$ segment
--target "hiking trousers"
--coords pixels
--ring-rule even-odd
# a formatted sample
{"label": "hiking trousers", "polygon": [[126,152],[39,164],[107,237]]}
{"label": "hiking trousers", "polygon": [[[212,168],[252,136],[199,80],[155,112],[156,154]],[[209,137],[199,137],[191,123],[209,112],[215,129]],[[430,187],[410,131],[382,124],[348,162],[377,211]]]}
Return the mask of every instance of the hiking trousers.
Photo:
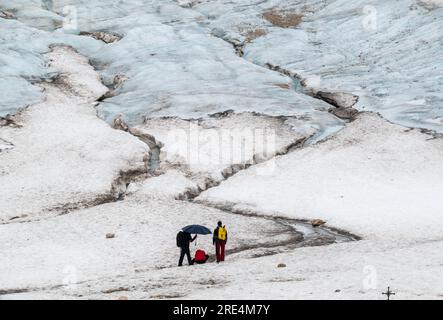
{"label": "hiking trousers", "polygon": [[186,255],[188,262],[189,265],[192,265],[191,257],[190,253],[190,249],[189,246],[187,247],[181,247],[181,250],[179,262],[178,266],[182,266],[183,260],[185,255]]}
{"label": "hiking trousers", "polygon": [[220,262],[225,260],[225,249],[226,241],[222,240],[217,240],[216,243],[216,250],[217,262]]}

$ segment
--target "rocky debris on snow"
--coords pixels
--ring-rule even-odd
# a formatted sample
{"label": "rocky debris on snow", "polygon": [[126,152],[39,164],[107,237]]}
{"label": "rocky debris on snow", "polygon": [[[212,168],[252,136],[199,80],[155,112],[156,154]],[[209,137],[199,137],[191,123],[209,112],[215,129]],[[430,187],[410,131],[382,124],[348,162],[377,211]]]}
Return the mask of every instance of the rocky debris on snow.
{"label": "rocky debris on snow", "polygon": [[115,234],[113,233],[107,233],[106,236],[107,239],[110,239],[115,238]]}
{"label": "rocky debris on snow", "polygon": [[74,99],[76,98],[83,99],[77,102],[94,102],[109,90],[102,84],[100,76],[98,74],[90,64],[88,59],[76,51],[73,47],[65,45],[50,45],[51,52],[48,54],[49,66],[58,71],[58,75],[55,79],[54,82],[60,89],[68,94],[72,94]]}
{"label": "rocky debris on snow", "polygon": [[293,79],[298,78],[298,75],[294,72],[288,69],[282,68],[281,66],[277,65],[268,62],[264,64],[264,68],[265,67],[273,71],[279,72],[280,73]]}
{"label": "rocky debris on snow", "polygon": [[358,101],[359,97],[351,93],[343,92],[335,92],[317,91],[314,96],[315,98],[320,99],[334,106],[328,110],[332,114],[341,119],[348,120],[353,120],[358,113],[357,109],[352,108]]}
{"label": "rocky debris on snow", "polygon": [[249,30],[245,32],[244,33],[245,39],[245,43],[248,43],[252,41],[265,35],[266,35],[266,30],[261,28],[257,28]]}
{"label": "rocky debris on snow", "polygon": [[117,292],[128,291],[129,291],[129,288],[125,287],[115,287],[117,288],[112,288],[104,290],[102,290],[102,293],[109,294]]}
{"label": "rocky debris on snow", "polygon": [[199,2],[199,0],[177,0],[178,5],[183,8],[192,8],[195,4]]}
{"label": "rocky debris on snow", "polygon": [[96,100],[100,102],[106,99],[111,98],[115,96],[115,94],[114,90],[109,90],[106,92]]}
{"label": "rocky debris on snow", "polygon": [[[117,95],[118,94],[118,90],[122,85],[124,82],[128,80],[128,79],[129,78],[124,75],[116,75],[113,79],[112,84],[108,85],[109,90],[100,97],[97,100],[101,102],[102,101],[106,99],[111,98]],[[118,116],[119,115],[115,116],[118,117]]]}
{"label": "rocky debris on snow", "polygon": [[443,1],[441,0],[417,0],[417,3],[422,6],[429,10],[432,10],[443,7]]}
{"label": "rocky debris on snow", "polygon": [[311,219],[311,224],[313,227],[317,227],[325,224],[326,222],[320,219],[313,219],[312,221]]}
{"label": "rocky debris on snow", "polygon": [[114,120],[113,124],[113,128],[118,130],[127,131],[130,129],[124,121],[122,115],[118,115]]}
{"label": "rocky debris on snow", "polygon": [[8,115],[4,117],[0,117],[0,127],[5,126],[19,127],[20,125],[19,126],[13,116]]}
{"label": "rocky debris on snow", "polygon": [[[237,56],[242,57],[244,56],[244,49],[246,45],[256,39],[265,35],[266,31],[263,29],[256,28],[258,29],[254,29],[242,32],[244,39],[243,41],[237,40],[238,39],[223,38],[223,40],[231,44],[232,45]],[[213,35],[217,36],[216,34]]]}
{"label": "rocky debris on snow", "polygon": [[122,74],[119,74],[114,77],[113,82],[114,89],[118,88],[120,86],[126,81],[128,80],[128,78],[127,76]]}
{"label": "rocky debris on snow", "polygon": [[348,120],[354,120],[359,111],[357,109],[351,108],[343,108],[341,107],[337,108],[333,107],[328,110],[331,114],[332,114],[341,119]]}
{"label": "rocky debris on snow", "polygon": [[287,11],[270,10],[262,14],[264,18],[275,26],[277,26],[283,28],[288,28],[295,27],[301,23],[303,15],[296,13],[287,12]]}
{"label": "rocky debris on snow", "polygon": [[[138,166],[128,170],[120,171],[117,177],[112,183],[111,187],[110,196],[116,201],[123,200],[127,193],[129,185],[133,182],[147,177],[147,175],[149,168],[149,164],[147,166],[145,157],[147,156],[146,153],[143,157],[143,165],[138,165]],[[149,162],[149,157],[147,161]]]}
{"label": "rocky debris on snow", "polygon": [[349,108],[355,105],[358,101],[359,97],[356,95],[350,93],[342,92],[333,92],[317,91],[315,95],[316,98],[323,100],[328,103],[338,108]]}
{"label": "rocky debris on snow", "polygon": [[15,19],[15,17],[13,13],[8,11],[2,10],[0,10],[0,18],[9,19]]}
{"label": "rocky debris on snow", "polygon": [[94,31],[96,32],[80,32],[80,35],[87,36],[89,36],[97,40],[99,40],[104,42],[107,44],[113,43],[118,41],[121,40],[122,36],[119,36],[121,35],[115,33],[111,33],[99,31]]}
{"label": "rocky debris on snow", "polygon": [[13,144],[1,138],[0,139],[0,152],[2,152],[6,150],[12,149],[14,146]]}
{"label": "rocky debris on snow", "polygon": [[354,119],[358,111],[352,107],[358,102],[359,98],[358,96],[350,93],[342,92],[333,92],[317,91],[314,96],[315,97],[324,101],[334,106],[328,110],[328,111],[336,116],[341,119],[350,120]]}
{"label": "rocky debris on snow", "polygon": [[286,83],[278,83],[274,84],[274,85],[283,89],[285,89],[289,90],[291,87],[291,85]]}
{"label": "rocky debris on snow", "polygon": [[238,44],[233,44],[234,49],[237,56],[242,57],[243,57],[244,53],[244,44],[242,43]]}

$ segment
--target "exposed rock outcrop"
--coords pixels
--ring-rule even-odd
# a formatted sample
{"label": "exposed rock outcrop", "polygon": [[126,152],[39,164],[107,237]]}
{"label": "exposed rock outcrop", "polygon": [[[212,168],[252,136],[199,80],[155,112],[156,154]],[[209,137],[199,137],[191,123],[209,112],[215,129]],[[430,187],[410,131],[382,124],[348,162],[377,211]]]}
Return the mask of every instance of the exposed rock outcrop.
{"label": "exposed rock outcrop", "polygon": [[322,100],[338,108],[349,108],[355,105],[358,101],[359,97],[356,95],[350,93],[342,92],[335,92],[317,91],[314,97]]}
{"label": "exposed rock outcrop", "polygon": [[281,27],[284,28],[296,27],[297,25],[301,23],[302,19],[303,16],[301,14],[283,11],[271,10],[269,10],[263,14],[263,18],[270,22],[271,23],[275,26]]}
{"label": "exposed rock outcrop", "polygon": [[89,36],[97,40],[103,41],[103,42],[107,43],[107,44],[116,42],[120,40],[123,37],[118,34],[114,33],[109,33],[100,31],[96,31],[94,32],[80,32],[80,35]]}
{"label": "exposed rock outcrop", "polygon": [[325,224],[326,222],[320,219],[313,219],[312,221],[311,219],[311,224],[313,227],[317,227]]}
{"label": "exposed rock outcrop", "polygon": [[348,120],[353,120],[358,113],[358,110],[355,109],[351,107],[349,108],[345,108],[341,107],[337,108],[333,107],[328,110],[328,111],[333,114],[337,117],[341,119]]}
{"label": "exposed rock outcrop", "polygon": [[2,10],[0,10],[0,18],[9,19],[15,19],[15,18],[14,14],[8,11]]}

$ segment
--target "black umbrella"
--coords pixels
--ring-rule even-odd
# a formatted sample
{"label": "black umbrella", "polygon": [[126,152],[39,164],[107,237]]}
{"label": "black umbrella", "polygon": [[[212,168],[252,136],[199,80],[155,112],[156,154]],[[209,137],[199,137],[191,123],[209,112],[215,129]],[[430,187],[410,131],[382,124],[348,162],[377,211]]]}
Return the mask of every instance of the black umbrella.
{"label": "black umbrella", "polygon": [[208,228],[201,225],[189,225],[181,229],[185,232],[187,232],[191,234],[200,234],[204,235],[211,234],[211,232]]}

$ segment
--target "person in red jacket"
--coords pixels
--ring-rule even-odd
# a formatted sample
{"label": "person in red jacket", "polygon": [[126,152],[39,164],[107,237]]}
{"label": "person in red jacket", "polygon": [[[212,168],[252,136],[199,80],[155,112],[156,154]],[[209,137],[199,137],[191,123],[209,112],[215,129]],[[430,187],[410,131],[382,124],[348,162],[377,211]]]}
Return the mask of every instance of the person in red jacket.
{"label": "person in red jacket", "polygon": [[195,254],[195,258],[192,261],[192,263],[203,264],[207,261],[209,257],[205,252],[204,250],[198,249]]}

